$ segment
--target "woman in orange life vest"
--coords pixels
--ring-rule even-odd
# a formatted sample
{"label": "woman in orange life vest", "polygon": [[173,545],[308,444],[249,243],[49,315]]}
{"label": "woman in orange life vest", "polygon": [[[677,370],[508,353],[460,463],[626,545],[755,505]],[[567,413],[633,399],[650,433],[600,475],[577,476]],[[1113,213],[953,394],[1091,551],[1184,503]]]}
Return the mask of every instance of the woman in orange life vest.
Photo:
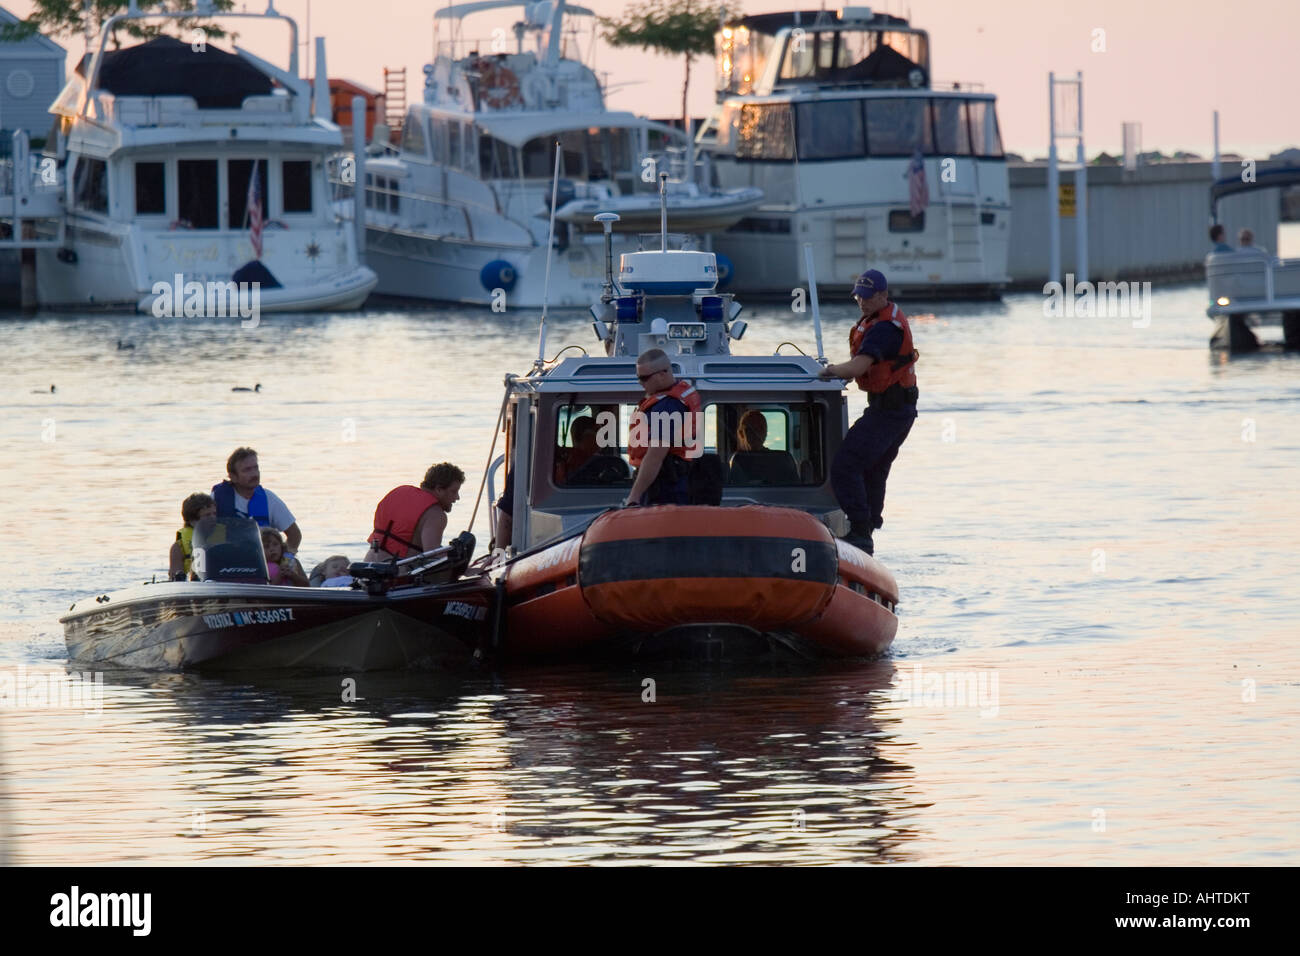
{"label": "woman in orange life vest", "polygon": [[[637,360],[637,376],[647,396],[639,404],[637,414],[643,416],[645,424],[637,430],[635,420],[629,438],[629,459],[637,470],[633,485],[623,505],[689,504],[690,500],[687,462],[690,457],[687,444],[703,442],[703,435],[696,435],[696,415],[701,409],[700,397],[690,382],[678,382],[672,373],[670,359],[664,351],[656,348],[642,353]],[[664,420],[654,417],[668,414],[683,426],[676,434],[682,435],[684,445],[670,447],[653,439],[673,433],[673,429],[662,427]]]}
{"label": "woman in orange life vest", "polygon": [[881,527],[886,482],[891,466],[916,417],[917,388],[914,366],[919,355],[914,349],[910,327],[904,314],[888,299],[886,278],[877,270],[867,270],[856,281],[852,294],[861,308],[861,317],[850,333],[850,361],[825,367],[819,374],[821,379],[852,378],[868,396],[868,406],[859,420],[849,429],[831,467],[832,489],[850,522],[850,530],[843,540],[873,554],[872,532]]}
{"label": "woman in orange life vest", "polygon": [[379,502],[374,515],[373,532],[369,539],[371,549],[364,558],[366,562],[384,561],[430,550],[440,547],[448,519],[448,513],[459,498],[459,491],[465,479],[463,471],[453,464],[444,462],[429,467],[419,488],[407,484],[393,489]]}

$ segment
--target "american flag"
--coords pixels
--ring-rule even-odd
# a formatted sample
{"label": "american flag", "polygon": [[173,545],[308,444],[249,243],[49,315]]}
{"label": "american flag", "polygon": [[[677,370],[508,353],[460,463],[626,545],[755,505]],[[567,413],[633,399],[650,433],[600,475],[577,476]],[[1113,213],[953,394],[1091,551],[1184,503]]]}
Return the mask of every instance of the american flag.
{"label": "american flag", "polygon": [[928,205],[929,198],[924,161],[921,153],[918,149],[914,153],[908,168],[907,175],[909,183],[910,213],[914,218],[920,215]]}
{"label": "american flag", "polygon": [[262,237],[264,220],[263,215],[262,195],[258,173],[258,161],[254,161],[247,196],[247,209],[250,233],[250,240],[255,254],[255,258],[260,259],[263,249],[263,242]]}

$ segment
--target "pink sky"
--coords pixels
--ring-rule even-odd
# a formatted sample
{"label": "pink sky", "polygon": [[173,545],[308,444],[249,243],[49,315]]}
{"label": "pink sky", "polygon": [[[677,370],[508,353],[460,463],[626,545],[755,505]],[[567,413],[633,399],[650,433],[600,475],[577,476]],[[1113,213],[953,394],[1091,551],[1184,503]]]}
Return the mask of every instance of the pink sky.
{"label": "pink sky", "polygon": [[[1294,111],[1279,105],[1296,81],[1294,43],[1300,32],[1300,4],[1293,0],[1254,0],[1237,4],[1204,0],[1088,0],[997,0],[979,5],[965,0],[893,0],[874,9],[910,17],[913,24],[930,31],[934,79],[979,83],[999,97],[999,116],[1007,149],[1031,155],[1046,154],[1046,74],[1084,72],[1085,134],[1089,153],[1119,150],[1123,120],[1141,122],[1143,149],[1189,149],[1206,155],[1211,148],[1212,110],[1220,110],[1222,148],[1258,158],[1285,146],[1300,146],[1300,124]],[[446,3],[397,0],[314,0],[311,4],[311,31],[327,37],[330,73],[376,87],[382,84],[382,67],[407,67],[410,92],[419,93],[423,65],[432,59],[432,12]],[[611,48],[598,41],[594,66],[613,86],[608,106],[661,117],[679,114],[682,60]],[[713,103],[712,61],[702,57],[693,68],[689,103],[693,116],[706,115]],[[472,36],[489,37],[494,26],[507,27],[517,19],[517,10],[481,13],[465,21]],[[747,0],[741,8],[748,14],[817,5],[776,0]],[[246,45],[282,61],[285,43],[276,33],[270,46],[250,30]],[[305,34],[308,0],[277,0],[276,8],[297,19]],[[615,15],[625,6],[620,0],[586,0],[598,14]],[[21,17],[30,13],[31,0],[7,0],[6,7]],[[1105,52],[1092,52],[1094,30],[1105,30]],[[80,37],[58,40],[77,57],[83,48]],[[251,0],[244,9],[262,10],[265,0]]]}

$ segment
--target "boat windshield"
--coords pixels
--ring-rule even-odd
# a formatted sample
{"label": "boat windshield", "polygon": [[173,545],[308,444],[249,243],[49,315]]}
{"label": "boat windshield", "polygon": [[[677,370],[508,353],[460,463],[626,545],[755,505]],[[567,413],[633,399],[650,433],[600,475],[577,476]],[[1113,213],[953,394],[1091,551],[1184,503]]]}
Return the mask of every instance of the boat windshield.
{"label": "boat windshield", "polygon": [[[732,488],[820,486],[825,480],[823,425],[823,405],[811,402],[761,402],[706,403],[698,422],[666,418],[659,433],[647,430],[647,440],[669,443],[703,454],[716,454],[722,459],[726,486]],[[631,487],[633,475],[628,450],[636,404],[570,403],[557,406],[552,454],[553,485],[558,488],[593,487]]]}
{"label": "boat windshield", "polygon": [[267,565],[261,541],[260,529],[256,522],[246,518],[236,516],[223,518],[211,517],[201,519],[195,526],[192,543],[193,553],[192,568],[201,581],[268,583]]}

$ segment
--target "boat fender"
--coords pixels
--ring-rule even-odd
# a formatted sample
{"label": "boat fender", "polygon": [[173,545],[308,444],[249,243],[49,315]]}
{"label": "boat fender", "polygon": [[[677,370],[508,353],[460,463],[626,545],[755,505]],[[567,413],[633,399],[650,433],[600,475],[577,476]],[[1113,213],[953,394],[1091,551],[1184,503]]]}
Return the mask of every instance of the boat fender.
{"label": "boat fender", "polygon": [[734,274],[734,266],[730,259],[721,253],[715,253],[717,272],[717,288],[721,289],[728,286]]}
{"label": "boat fender", "polygon": [[480,281],[484,288],[490,292],[497,288],[502,288],[508,292],[512,291],[517,281],[517,273],[514,267],[507,261],[498,259],[489,262],[480,270]]}

